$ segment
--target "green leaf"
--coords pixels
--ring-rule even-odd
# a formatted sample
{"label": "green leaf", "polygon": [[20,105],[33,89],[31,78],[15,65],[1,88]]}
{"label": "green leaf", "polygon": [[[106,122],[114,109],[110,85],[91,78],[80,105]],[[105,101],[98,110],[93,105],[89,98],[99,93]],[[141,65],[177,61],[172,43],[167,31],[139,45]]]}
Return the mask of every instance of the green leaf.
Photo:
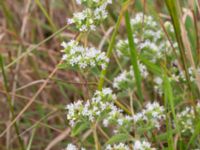
{"label": "green leaf", "polygon": [[[167,109],[169,104],[170,111],[172,114],[175,125],[177,129],[177,131],[179,134],[181,136],[180,130],[176,115],[174,101],[173,93],[170,81],[169,80],[169,79],[166,74],[165,74],[163,78],[164,83],[163,81],[164,95],[165,102],[165,106]],[[170,141],[169,145],[173,148],[174,143],[173,140],[173,134],[171,125],[172,119],[171,120],[170,115],[168,115],[167,124],[168,131],[167,132],[169,135],[169,143]],[[181,137],[179,138],[181,139]]]}
{"label": "green leaf", "polygon": [[72,130],[71,135],[74,136],[78,135],[80,133],[88,128],[89,128],[89,124],[86,122],[78,122]]}
{"label": "green leaf", "polygon": [[[162,133],[156,136],[156,141],[166,141],[169,137],[168,133],[169,134],[167,131],[166,133]],[[177,131],[174,129],[172,129],[171,132],[172,134],[176,134]]]}
{"label": "green leaf", "polygon": [[197,137],[200,133],[200,121],[199,119],[196,125],[195,130],[188,143],[187,148],[188,149],[189,149],[191,144],[197,139]]}
{"label": "green leaf", "polygon": [[[124,12],[127,8],[129,6],[130,0],[124,2],[121,10],[119,16],[115,25],[115,29],[114,30],[109,44],[108,49],[106,53],[107,58],[110,58],[115,44],[115,40],[117,35],[118,30],[120,26],[120,24],[122,20],[124,13]],[[98,85],[98,90],[102,90],[104,83],[105,77],[108,69],[108,65],[106,68],[101,71],[100,77]]]}
{"label": "green leaf", "polygon": [[170,14],[172,21],[175,33],[176,39],[177,40],[180,54],[183,68],[184,68],[186,78],[188,86],[191,91],[192,94],[195,95],[195,92],[190,80],[189,73],[187,67],[187,59],[184,46],[182,38],[181,26],[180,21],[182,16],[181,15],[181,10],[180,6],[179,1],[171,0],[165,0],[165,3]]}
{"label": "green leaf", "polygon": [[162,75],[162,71],[159,66],[153,63],[141,56],[139,56],[140,61],[148,68],[148,70],[157,75],[160,76]]}
{"label": "green leaf", "polygon": [[136,83],[138,94],[138,95],[141,101],[142,99],[143,101],[142,88],[141,84],[142,80],[139,68],[138,63],[137,51],[134,43],[132,30],[131,27],[130,19],[128,11],[127,11],[125,15],[126,28],[128,36],[128,38],[130,53],[131,57],[130,57],[134,72]]}
{"label": "green leaf", "polygon": [[113,136],[108,140],[106,144],[112,144],[122,142],[128,141],[130,137],[128,134],[119,133],[121,134],[117,134]]}

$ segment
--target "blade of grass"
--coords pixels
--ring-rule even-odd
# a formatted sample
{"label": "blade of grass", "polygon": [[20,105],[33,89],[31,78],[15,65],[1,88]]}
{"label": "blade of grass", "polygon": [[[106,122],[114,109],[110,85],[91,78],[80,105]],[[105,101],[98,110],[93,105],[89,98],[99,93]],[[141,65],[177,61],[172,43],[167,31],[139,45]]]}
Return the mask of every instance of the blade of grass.
{"label": "blade of grass", "polygon": [[50,25],[54,32],[56,31],[57,27],[56,26],[53,22],[53,21],[49,15],[46,11],[42,4],[41,4],[40,0],[35,0],[36,3],[39,7],[47,19]]}
{"label": "blade of grass", "polygon": [[141,84],[142,80],[139,68],[138,63],[137,51],[134,43],[132,30],[131,27],[130,19],[128,11],[125,14],[125,18],[126,28],[128,36],[129,48],[130,49],[131,63],[134,71],[134,75],[135,77],[137,89],[138,95],[141,101],[142,100],[143,100],[142,88]]}
{"label": "blade of grass", "polygon": [[14,65],[14,64],[23,58],[34,50],[38,48],[40,46],[54,37],[64,30],[69,26],[67,25],[66,25],[60,29],[45,39],[39,43],[32,47],[27,49],[27,51],[23,53],[9,64],[6,66],[5,65],[5,69],[7,69]]}
{"label": "blade of grass", "polygon": [[[172,114],[176,129],[177,129],[176,132],[177,130],[179,137],[180,135],[180,140],[181,138],[181,134],[179,126],[176,115],[174,103],[174,99],[171,85],[169,79],[166,74],[165,74],[163,78],[164,84],[163,82],[164,86],[164,91],[165,105],[167,109],[169,104],[170,110]],[[172,127],[170,127],[170,132],[171,134]],[[176,145],[173,144],[174,145],[173,148],[176,149],[174,146]],[[173,119],[169,119],[169,121],[171,120]],[[170,117],[170,115],[167,116]],[[168,126],[170,126],[169,124]],[[174,135],[170,135],[172,136]],[[172,138],[174,137],[170,137]],[[171,144],[173,143],[169,143]]]}
{"label": "blade of grass", "polygon": [[8,5],[9,4],[5,4],[8,2],[1,0],[0,3],[0,7],[2,10],[5,17],[4,17],[10,29],[14,31],[16,30],[14,27],[15,23],[14,22],[14,18],[12,13],[13,12],[9,10]]}
{"label": "blade of grass", "polygon": [[191,144],[197,139],[197,135],[198,137],[200,133],[200,120],[198,120],[198,122],[196,124],[194,132],[191,137],[187,145],[187,149],[189,149]]}
{"label": "blade of grass", "polygon": [[[174,105],[171,106],[172,95],[169,82],[165,74],[163,78],[164,84],[163,82],[164,86],[164,94],[165,108],[168,108],[168,103],[169,101],[172,111],[174,107],[172,106]],[[172,119],[170,117],[169,113],[167,113],[166,118],[167,133],[168,137],[168,143],[169,149],[175,149],[174,145],[173,134],[171,125],[172,123]]]}
{"label": "blade of grass", "polygon": [[71,130],[70,128],[67,128],[63,131],[51,141],[49,143],[47,146],[44,150],[49,150],[53,149],[54,146],[63,140],[68,136],[69,136],[69,134]]}
{"label": "blade of grass", "polygon": [[[58,67],[57,65],[49,75],[45,81],[40,87],[35,94],[25,106],[12,121],[0,135],[1,138],[13,124],[15,124],[18,119],[20,119],[20,118],[24,113],[32,104],[38,96],[46,86],[47,84],[54,75],[59,68]],[[83,34],[79,34],[77,38],[75,39],[78,41],[79,41],[82,35]],[[62,61],[64,60],[61,60],[58,64],[58,65],[64,62]]]}
{"label": "blade of grass", "polygon": [[37,127],[36,125],[33,129],[29,142],[27,147],[26,150],[31,150],[32,142],[35,135],[36,130],[37,128]]}
{"label": "blade of grass", "polygon": [[[0,135],[1,138],[13,124],[15,124],[18,119],[20,119],[20,118],[23,114],[32,104],[35,100],[45,87],[49,81],[51,79],[58,69],[58,67],[55,67],[54,69],[45,81],[40,87],[35,94],[25,106],[12,121]],[[59,62],[62,63],[62,61]]]}
{"label": "blade of grass", "polygon": [[[124,13],[128,7],[130,2],[131,2],[131,0],[127,0],[129,1],[126,1],[123,5],[121,10],[116,24],[115,27],[114,31],[112,35],[111,40],[109,44],[108,50],[107,51],[106,55],[109,59],[111,56],[112,52],[115,42],[115,38],[116,38],[119,27],[124,14]],[[101,72],[99,81],[98,86],[98,90],[101,90],[103,86],[104,82],[108,67],[108,64]]]}
{"label": "blade of grass", "polygon": [[194,101],[194,99],[193,94],[195,93],[189,77],[189,74],[187,68],[187,63],[185,51],[182,39],[181,29],[180,22],[180,7],[177,3],[177,1],[171,0],[165,0],[166,5],[170,14],[174,28],[175,32],[175,34],[178,44],[181,57],[182,64],[184,69],[187,82],[189,88],[192,92],[192,97]]}
{"label": "blade of grass", "polygon": [[138,55],[139,60],[144,64],[145,64],[146,67],[147,65],[148,70],[157,75],[160,76],[162,75],[162,71],[161,68],[157,65],[153,63],[147,59],[140,55]]}
{"label": "blade of grass", "polygon": [[[14,106],[12,104],[11,98],[9,94],[9,88],[7,79],[4,67],[4,63],[2,55],[0,55],[0,65],[3,77],[3,80],[6,93],[7,100],[11,114],[12,120],[13,120],[15,116],[14,111]],[[14,125],[15,131],[16,132],[19,143],[22,150],[25,150],[24,144],[22,138],[21,140],[19,129],[17,124],[15,121]],[[9,126],[8,130],[10,128]]]}

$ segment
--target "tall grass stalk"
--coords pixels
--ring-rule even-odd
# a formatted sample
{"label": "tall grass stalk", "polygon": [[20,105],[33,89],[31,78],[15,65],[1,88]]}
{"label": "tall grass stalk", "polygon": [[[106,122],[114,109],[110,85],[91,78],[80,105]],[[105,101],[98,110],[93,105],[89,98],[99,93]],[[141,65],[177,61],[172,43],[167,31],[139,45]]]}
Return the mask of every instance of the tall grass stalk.
{"label": "tall grass stalk", "polygon": [[[109,44],[109,46],[106,54],[108,58],[110,58],[112,53],[112,51],[114,47],[115,41],[119,27],[120,27],[120,24],[125,12],[127,9],[131,1],[132,0],[127,0],[123,5],[118,18],[116,23],[114,31],[112,35],[111,40]],[[106,66],[106,68],[101,71],[100,77],[98,85],[98,90],[101,90],[103,87],[105,78],[108,68],[108,66]]]}
{"label": "tall grass stalk", "polygon": [[14,65],[14,64],[29,54],[40,46],[48,41],[60,33],[67,28],[68,28],[69,25],[66,25],[60,29],[45,39],[39,43],[34,46],[27,49],[27,51],[23,53],[9,64],[6,66],[5,65],[5,69],[7,69]]}
{"label": "tall grass stalk", "polygon": [[194,94],[195,92],[190,80],[189,75],[187,68],[187,57],[186,57],[184,45],[182,39],[181,28],[180,21],[179,21],[181,16],[180,15],[180,8],[178,4],[177,5],[177,1],[171,0],[165,0],[166,5],[170,14],[174,28],[175,32],[175,34],[178,44],[181,57],[182,65],[183,69],[184,69],[187,82],[188,86],[188,87],[192,92],[192,98],[194,101]]}
{"label": "tall grass stalk", "polygon": [[125,14],[126,30],[127,28],[128,39],[130,52],[131,62],[134,72],[136,83],[138,94],[138,95],[141,101],[142,99],[143,101],[142,86],[141,79],[141,75],[139,70],[138,63],[137,51],[134,43],[132,30],[131,27],[130,19],[128,11]]}
{"label": "tall grass stalk", "polygon": [[35,0],[36,3],[39,7],[47,19],[50,25],[54,32],[55,32],[57,28],[53,21],[45,9],[40,1],[41,0]]}
{"label": "tall grass stalk", "polygon": [[[2,55],[0,55],[0,65],[2,73],[4,85],[6,93],[7,100],[8,106],[9,104],[9,109],[11,113],[11,118],[14,119],[15,115],[14,110],[14,106],[12,104],[11,98],[9,94],[9,88],[7,79],[4,67],[4,61]],[[19,128],[16,122],[14,124],[15,132],[16,132],[19,143],[22,150],[25,150],[24,144],[22,138],[20,136]]]}

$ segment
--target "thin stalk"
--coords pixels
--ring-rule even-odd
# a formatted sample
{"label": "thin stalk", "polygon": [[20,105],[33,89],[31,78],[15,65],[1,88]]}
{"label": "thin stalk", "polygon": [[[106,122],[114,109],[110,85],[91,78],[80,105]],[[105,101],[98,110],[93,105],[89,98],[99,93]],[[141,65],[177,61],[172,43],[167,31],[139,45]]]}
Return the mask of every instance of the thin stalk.
{"label": "thin stalk", "polygon": [[41,0],[35,0],[36,3],[39,7],[47,19],[50,25],[54,32],[55,32],[57,28],[53,22],[53,21],[43,6],[40,1]]}
{"label": "thin stalk", "polygon": [[95,142],[95,149],[97,150],[101,150],[98,138],[97,131],[96,124],[95,122],[92,126],[93,135]]}
{"label": "thin stalk", "polygon": [[[166,72],[163,78],[164,84],[163,82],[164,86],[163,85],[164,89],[164,96],[165,102],[165,106],[167,109],[169,105],[172,114],[175,125],[175,126],[177,129],[178,135],[180,136],[180,140],[182,139],[179,125],[177,119],[175,110],[174,99],[171,85],[169,80],[166,74]],[[176,149],[174,146],[176,146],[173,143],[173,137],[171,123],[172,121],[170,120],[173,120],[169,118],[171,118],[168,112],[167,114],[167,118],[168,116],[167,123],[169,124],[167,124],[169,131],[168,131],[171,137],[168,138],[170,138],[170,142],[169,140],[171,147],[173,144],[173,148]]]}
{"label": "thin stalk", "polygon": [[[7,79],[4,67],[4,63],[2,55],[0,55],[0,65],[3,77],[4,87],[5,87],[7,100],[11,114],[12,120],[15,118],[14,110],[14,106],[12,104],[11,98],[9,94],[9,88]],[[19,128],[16,122],[14,124],[15,132],[16,132],[19,143],[22,150],[26,150],[25,149],[23,141],[20,136]]]}
{"label": "thin stalk", "polygon": [[36,49],[43,44],[51,39],[55,36],[57,35],[68,27],[68,25],[66,25],[60,29],[45,39],[39,43],[32,47],[27,49],[27,51],[22,54],[14,60],[9,64],[6,66],[5,65],[5,69],[7,69],[12,66],[20,60],[30,53],[34,50]]}
{"label": "thin stalk", "polygon": [[129,89],[129,96],[130,100],[131,112],[132,116],[134,116],[134,112],[133,103],[132,93]]}
{"label": "thin stalk", "polygon": [[192,98],[193,105],[195,108],[194,98],[195,92],[193,86],[192,87],[189,75],[187,68],[187,63],[186,63],[187,61],[183,42],[182,40],[181,27],[179,19],[180,17],[180,9],[178,4],[177,6],[177,1],[171,0],[165,0],[165,2],[169,12],[172,19],[172,21],[174,28],[176,37],[178,44],[181,57],[182,65],[184,69],[187,82],[188,86],[188,87],[192,92],[191,91],[192,95],[191,94]]}
{"label": "thin stalk", "polygon": [[[111,38],[111,41],[110,41],[108,49],[106,55],[109,59],[110,58],[112,53],[113,48],[115,43],[115,39],[117,35],[118,30],[122,19],[125,11],[126,11],[128,7],[130,2],[132,1],[130,0],[129,0],[124,3],[119,15],[117,22],[115,26],[115,28]],[[108,67],[108,64],[101,72],[99,81],[98,86],[98,90],[102,90],[104,82]]]}
{"label": "thin stalk", "polygon": [[[35,94],[30,100],[18,114],[6,128],[0,135],[0,137],[2,137],[12,125],[16,123],[16,122],[23,114],[32,104],[35,100],[45,87],[50,80],[54,75],[58,69],[58,67],[55,67],[51,73],[49,75],[45,81],[40,87]],[[80,40],[82,34],[79,34],[76,39],[76,40]],[[64,60],[61,60],[58,64],[58,65],[64,62],[62,61]]]}
{"label": "thin stalk", "polygon": [[32,142],[33,142],[33,138],[34,138],[37,127],[38,126],[35,126],[32,131],[32,133],[27,147],[26,150],[31,150]]}
{"label": "thin stalk", "polygon": [[142,80],[138,64],[138,59],[137,54],[138,56],[137,52],[134,42],[133,35],[131,27],[130,19],[128,11],[125,14],[126,30],[127,28],[128,39],[130,52],[130,56],[132,67],[133,67],[134,75],[136,82],[137,89],[138,95],[141,101],[143,100],[142,88],[141,84],[142,86]]}
{"label": "thin stalk", "polygon": [[118,101],[116,99],[115,103],[117,106],[123,110],[125,111],[123,112],[125,112],[130,115],[131,115],[131,112],[122,104]]}

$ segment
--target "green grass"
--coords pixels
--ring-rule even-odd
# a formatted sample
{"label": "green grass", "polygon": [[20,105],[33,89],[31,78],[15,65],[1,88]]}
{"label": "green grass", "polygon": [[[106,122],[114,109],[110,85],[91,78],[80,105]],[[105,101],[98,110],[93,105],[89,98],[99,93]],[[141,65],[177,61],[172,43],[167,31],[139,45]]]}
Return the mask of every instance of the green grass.
{"label": "green grass", "polygon": [[[114,125],[108,128],[101,126],[100,122],[95,122],[91,127],[81,124],[77,130],[75,129],[60,141],[54,145],[52,149],[64,149],[68,143],[73,143],[80,146],[85,145],[92,149],[102,150],[108,144],[115,144],[119,142],[126,142],[130,145],[136,140],[142,137],[148,139],[157,149],[180,150],[194,149],[195,146],[199,146],[200,121],[197,108],[197,101],[200,95],[199,72],[198,74],[200,59],[199,20],[198,18],[200,10],[198,1],[185,0],[181,1],[167,0],[163,1],[141,0],[137,0],[134,2],[130,0],[124,0],[118,1],[109,6],[109,18],[100,25],[95,32],[90,32],[81,34],[75,29],[74,24],[70,25],[66,25],[66,18],[72,17],[74,12],[78,12],[86,7],[77,5],[74,0],[43,1],[39,0],[31,1],[29,7],[27,2],[19,1],[0,1],[0,24],[2,24],[2,29],[0,32],[0,48],[1,52],[0,59],[0,91],[1,95],[0,106],[0,114],[1,118],[0,125],[0,149],[19,150],[30,150],[45,149],[57,136],[70,127],[66,118],[66,114],[65,105],[81,99],[85,101],[91,98],[96,89],[101,90],[105,87],[111,87],[116,95],[115,106],[123,110],[123,114],[131,116],[140,111],[149,101],[156,101],[163,105],[165,109],[166,119],[160,130],[156,129],[152,131],[150,126],[146,129],[141,128],[138,132],[134,124],[131,132],[122,129],[124,133],[113,134]],[[146,15],[152,15],[162,27],[166,40],[176,41],[178,44],[178,49],[174,51],[173,55],[178,61],[171,65],[171,61],[167,53],[161,62],[153,62],[145,56],[142,53],[137,46],[138,43],[134,43],[135,31],[132,27],[131,20],[138,12],[145,12]],[[105,69],[94,68],[93,70],[82,71],[68,68],[62,70],[57,68],[61,58],[60,46],[61,40],[68,41],[72,39],[76,39],[85,46],[91,46],[98,47],[103,40],[102,50],[110,60]],[[127,69],[132,65],[134,76],[131,81],[135,81],[134,86],[131,92],[127,90],[121,91],[113,87],[113,80],[117,75]],[[194,109],[193,133],[186,135],[182,133],[178,115],[187,106]],[[172,70],[174,66],[185,73],[183,75],[187,81],[177,82],[172,81]],[[127,39],[126,55],[118,56],[117,45],[119,40]],[[160,95],[154,91],[154,77],[158,77],[162,78],[161,88],[164,92]],[[165,20],[172,22],[175,37],[171,37],[164,25]],[[143,78],[139,66],[139,62],[145,65],[149,73],[148,79]],[[189,67],[193,67],[195,73],[194,77],[195,83],[190,76]],[[112,29],[110,36],[105,33]],[[54,69],[54,76],[49,76]],[[22,30],[22,25],[26,26]],[[141,36],[140,42],[143,40]]]}

